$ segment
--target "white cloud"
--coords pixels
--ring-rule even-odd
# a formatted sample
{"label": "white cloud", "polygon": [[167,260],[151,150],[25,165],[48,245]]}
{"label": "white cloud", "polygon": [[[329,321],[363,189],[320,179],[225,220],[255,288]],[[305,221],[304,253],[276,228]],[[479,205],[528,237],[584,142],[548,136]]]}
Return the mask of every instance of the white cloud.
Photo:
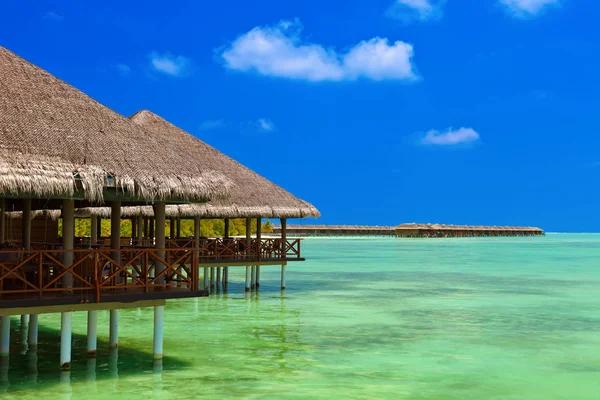
{"label": "white cloud", "polygon": [[45,19],[57,22],[63,21],[65,17],[53,11],[48,11],[50,12],[46,12],[44,16]]}
{"label": "white cloud", "polygon": [[209,120],[205,121],[200,124],[199,130],[204,131],[218,129],[226,126],[228,124],[222,119],[218,119],[220,120]]}
{"label": "white cloud", "polygon": [[168,75],[175,76],[180,76],[184,74],[189,68],[190,60],[183,56],[175,56],[169,53],[164,53],[152,52],[150,55],[150,60],[152,68],[157,71]]}
{"label": "white cloud", "polygon": [[479,140],[480,138],[479,134],[471,128],[461,128],[457,130],[448,129],[450,130],[443,132],[432,130],[426,133],[425,137],[421,141],[422,144],[431,145],[440,145],[445,146],[462,144],[471,143]]}
{"label": "white cloud", "polygon": [[269,119],[261,118],[257,120],[256,125],[256,126],[259,131],[266,132],[271,132],[275,131],[276,128],[274,122]]}
{"label": "white cloud", "polygon": [[412,61],[413,53],[413,45],[400,41],[389,44],[388,39],[376,37],[359,43],[344,53],[339,53],[332,49],[327,49],[322,45],[303,42],[300,37],[302,26],[299,21],[282,21],[275,26],[257,27],[239,37],[220,53],[226,68],[244,72],[253,71],[262,75],[312,81],[332,81],[355,80],[361,78],[376,80],[417,80]]}
{"label": "white cloud", "polygon": [[386,15],[389,17],[401,20],[407,22],[418,20],[422,21],[439,18],[442,13],[441,7],[445,2],[445,0],[395,0],[392,6],[387,10]]}
{"label": "white cloud", "polygon": [[509,9],[515,16],[522,17],[532,16],[543,10],[545,7],[559,4],[559,0],[501,0],[499,1]]}

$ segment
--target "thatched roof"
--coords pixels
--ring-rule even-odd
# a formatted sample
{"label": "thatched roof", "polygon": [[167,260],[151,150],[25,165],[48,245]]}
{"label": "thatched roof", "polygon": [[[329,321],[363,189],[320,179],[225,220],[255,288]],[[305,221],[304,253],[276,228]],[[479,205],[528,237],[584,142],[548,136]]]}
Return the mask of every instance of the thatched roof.
{"label": "thatched roof", "polygon": [[171,139],[147,131],[78,90],[4,48],[0,47],[0,193],[41,197],[71,197],[82,191],[83,197],[93,201],[101,201],[107,183],[140,199],[148,201],[173,200],[198,201],[226,197],[234,184],[222,174],[190,157],[179,156],[180,146]]}
{"label": "thatched roof", "polygon": [[234,184],[230,197],[221,201],[212,201],[207,204],[178,206],[167,212],[174,216],[185,217],[191,217],[198,216],[208,218],[237,217],[252,217],[293,218],[316,217],[320,216],[319,211],[311,204],[295,196],[224,154],[181,129],[149,111],[143,110],[133,115],[130,119],[147,130],[155,134],[158,139],[170,141],[176,147],[180,158],[196,160],[206,168],[213,169],[220,172],[232,180]]}
{"label": "thatched roof", "polygon": [[[31,210],[31,219],[50,219],[54,221],[58,220],[61,216],[61,209],[52,210],[42,209],[40,210]],[[4,213],[7,219],[22,219],[23,213],[22,211],[9,211]]]}
{"label": "thatched roof", "polygon": [[395,227],[396,230],[451,230],[474,231],[509,231],[532,232],[543,232],[542,229],[535,227],[502,226],[468,226],[445,224],[426,224],[408,223],[406,224],[402,224]]}

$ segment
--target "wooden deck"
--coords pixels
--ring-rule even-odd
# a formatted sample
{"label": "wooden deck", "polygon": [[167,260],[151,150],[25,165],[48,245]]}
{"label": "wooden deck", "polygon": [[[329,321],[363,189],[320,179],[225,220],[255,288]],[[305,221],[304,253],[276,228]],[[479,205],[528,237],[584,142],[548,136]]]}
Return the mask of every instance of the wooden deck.
{"label": "wooden deck", "polygon": [[211,239],[170,241],[166,250],[134,245],[119,249],[95,248],[84,248],[72,250],[46,249],[30,250],[0,250],[0,307],[23,307],[41,305],[58,305],[84,303],[127,302],[148,299],[164,299],[190,297],[201,297],[208,294],[199,288],[200,267],[264,265],[285,265],[290,261],[303,261],[300,251],[300,240],[262,239]]}

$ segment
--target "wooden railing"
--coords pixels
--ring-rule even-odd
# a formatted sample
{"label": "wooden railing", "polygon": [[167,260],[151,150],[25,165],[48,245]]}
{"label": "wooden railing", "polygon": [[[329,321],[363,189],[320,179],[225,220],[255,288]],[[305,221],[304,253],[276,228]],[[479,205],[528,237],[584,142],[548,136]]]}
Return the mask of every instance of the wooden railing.
{"label": "wooden railing", "polygon": [[198,241],[191,240],[167,243],[172,246],[181,244],[185,247],[171,247],[163,249],[129,246],[118,250],[104,248],[65,250],[44,249],[28,250],[0,250],[0,300],[14,294],[36,294],[40,298],[47,296],[56,296],[67,292],[73,295],[81,295],[81,302],[100,302],[103,295],[118,292],[129,292],[145,293],[171,287],[176,287],[194,291],[198,291],[199,271],[199,264],[226,264],[230,262],[246,262],[279,261],[301,259],[300,246],[300,239],[287,240],[277,239],[224,239],[202,239]]}
{"label": "wooden railing", "polygon": [[[161,251],[154,249],[122,249],[118,251],[107,249],[80,249],[70,250],[0,251],[0,295],[35,293],[40,297],[68,293],[75,295],[81,294],[82,301],[100,301],[103,294],[136,289],[138,293],[147,293],[158,288],[181,287],[194,291],[198,290],[198,253],[187,249],[166,249]],[[65,262],[66,258],[74,261]]]}
{"label": "wooden railing", "polygon": [[175,239],[166,241],[167,247],[176,248],[197,248],[199,252],[201,261],[216,260],[248,260],[252,261],[271,260],[286,260],[301,259],[301,253],[300,249],[301,239],[284,240],[279,238],[269,239],[258,239],[252,238],[249,242],[244,238],[209,238],[196,241],[192,239]]}

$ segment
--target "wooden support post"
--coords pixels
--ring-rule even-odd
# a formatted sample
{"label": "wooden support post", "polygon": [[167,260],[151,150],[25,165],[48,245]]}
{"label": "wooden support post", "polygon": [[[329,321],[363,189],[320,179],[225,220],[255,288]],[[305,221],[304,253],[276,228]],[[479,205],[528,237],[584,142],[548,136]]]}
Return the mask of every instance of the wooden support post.
{"label": "wooden support post", "polygon": [[[257,250],[260,254],[262,248],[261,244],[262,236],[262,218],[258,217],[256,220],[257,225],[256,238],[258,243],[257,248],[259,249]],[[257,288],[260,287],[260,267],[258,264],[256,267],[256,279],[255,283]]]}
{"label": "wooden support post", "polygon": [[223,285],[228,285],[229,280],[228,277],[229,267],[223,267]]}
{"label": "wooden support post", "polygon": [[66,370],[70,369],[71,357],[72,326],[72,312],[62,312],[61,315],[61,330],[60,353],[60,365],[61,369]]}
{"label": "wooden support post", "polygon": [[210,270],[210,286],[211,288],[215,287],[215,267],[211,267]]}
{"label": "wooden support post", "polygon": [[31,203],[32,205],[31,199],[23,199],[23,213],[21,223],[22,221],[22,245],[23,249],[28,251],[31,250],[31,210]]}
{"label": "wooden support post", "polygon": [[197,250],[199,247],[200,232],[201,230],[200,218],[195,216],[194,221],[194,238],[195,258],[196,261],[193,267],[197,273],[196,277],[198,278],[198,282],[197,283],[199,287],[200,285],[199,278],[200,274],[199,269],[199,250]]}
{"label": "wooden support post", "polygon": [[224,221],[224,238],[229,238],[230,218],[225,218]]}
{"label": "wooden support post", "polygon": [[97,311],[88,311],[87,322],[87,353],[88,357],[96,357],[97,347]]}
{"label": "wooden support post", "polygon": [[136,216],[137,230],[137,242],[139,245],[143,243],[142,242],[144,235],[143,217],[139,216],[137,218]]}
{"label": "wooden support post", "polygon": [[154,311],[154,329],[153,352],[153,356],[154,360],[159,360],[163,358],[163,337],[164,315],[164,306],[155,306]]}
{"label": "wooden support post", "polygon": [[4,198],[0,198],[0,245],[4,243],[5,241],[5,235],[6,227],[5,229],[6,223],[5,224],[6,219],[5,217],[6,207],[6,199]]}
{"label": "wooden support post", "polygon": [[[65,250],[74,250],[74,200],[68,199],[63,201],[63,208],[62,212],[63,220],[62,236],[63,248]],[[73,266],[74,256],[74,252],[63,252],[63,264],[67,267]],[[62,282],[63,288],[73,288],[73,277],[71,273],[68,273],[63,276]],[[69,354],[70,352],[70,346],[69,348]]]}
{"label": "wooden support post", "polygon": [[136,218],[132,218],[130,219],[131,227],[131,245],[135,245],[137,234],[137,220]]}
{"label": "wooden support post", "polygon": [[28,346],[32,351],[36,351],[38,342],[38,322],[39,318],[38,314],[31,314],[30,317],[28,329]]}
{"label": "wooden support post", "polygon": [[109,347],[114,348],[118,347],[118,341],[119,319],[119,309],[110,309],[110,319],[109,326],[110,324],[109,333]]}
{"label": "wooden support post", "polygon": [[[117,263],[116,268],[119,268],[121,265],[121,254],[120,249],[121,245],[121,201],[112,201],[111,204],[111,249],[113,250],[111,254],[112,259]],[[122,277],[117,277],[116,280],[120,285]]]}
{"label": "wooden support post", "polygon": [[174,239],[176,234],[176,227],[175,218],[170,218],[169,221],[169,237],[172,239]]}
{"label": "wooden support post", "polygon": [[97,218],[98,220],[96,237],[97,243],[102,237],[102,218],[98,217]]}
{"label": "wooden support post", "polygon": [[0,332],[0,357],[6,357],[9,355],[10,347],[10,316],[2,316],[0,319],[1,323]]}
{"label": "wooden support post", "polygon": [[145,238],[148,238],[149,236],[149,218],[143,218],[143,233]]}
{"label": "wooden support post", "polygon": [[286,280],[285,275],[286,269],[286,265],[282,265],[281,268],[281,288],[283,291],[286,287]]}
{"label": "wooden support post", "polygon": [[287,220],[286,218],[282,218],[280,219],[281,227],[281,231],[282,251],[282,256],[285,260],[286,256],[287,238]]}
{"label": "wooden support post", "polygon": [[251,269],[251,288],[254,289],[256,288],[256,270],[257,266],[252,266]]}
{"label": "wooden support post", "polygon": [[149,231],[148,236],[151,242],[151,244],[154,243],[155,235],[155,221],[153,218],[149,218]]}
{"label": "wooden support post", "polygon": [[90,243],[93,245],[97,244],[98,238],[98,217],[92,214],[91,219],[91,226]]}
{"label": "wooden support post", "polygon": [[204,267],[203,280],[203,285],[205,290],[209,288],[209,269],[208,267]]}
{"label": "wooden support post", "polygon": [[[165,203],[156,203],[154,210],[155,217],[156,223],[156,240],[155,238],[156,253],[158,257],[164,259],[165,255]],[[156,262],[155,270],[156,272],[156,276],[165,270],[165,266],[160,262]],[[164,274],[161,278],[157,279],[157,283],[162,284],[166,282]]]}
{"label": "wooden support post", "polygon": [[218,287],[221,285],[222,267],[217,267],[216,270],[216,286]]}

